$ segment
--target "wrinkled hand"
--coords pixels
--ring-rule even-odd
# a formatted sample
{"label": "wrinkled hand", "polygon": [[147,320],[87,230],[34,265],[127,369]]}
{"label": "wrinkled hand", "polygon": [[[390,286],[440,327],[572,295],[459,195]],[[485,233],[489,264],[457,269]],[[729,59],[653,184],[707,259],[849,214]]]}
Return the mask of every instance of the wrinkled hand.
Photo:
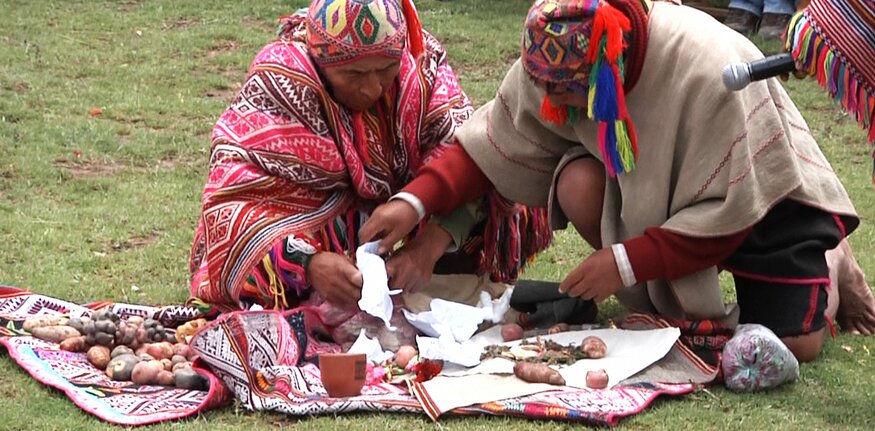
{"label": "wrinkled hand", "polygon": [[452,241],[451,236],[440,226],[433,224],[427,224],[413,240],[391,255],[387,262],[387,272],[389,276],[389,284],[391,289],[401,289],[407,292],[414,292],[427,286],[430,281],[436,263]]}
{"label": "wrinkled hand", "polygon": [[622,288],[623,284],[611,248],[604,248],[595,252],[587,258],[565,278],[560,285],[560,292],[566,293],[572,297],[580,297],[584,299],[592,299],[596,302],[603,301]]}
{"label": "wrinkled hand", "polygon": [[415,228],[419,221],[418,215],[415,209],[405,201],[399,199],[390,201],[377,207],[359,231],[359,240],[363,243],[369,242],[377,238],[381,238],[378,253],[382,255],[389,251],[402,239]]}
{"label": "wrinkled hand", "polygon": [[321,252],[312,257],[307,268],[307,276],[312,286],[328,301],[342,307],[356,307],[358,301],[361,297],[361,291],[363,282],[362,275],[349,258],[344,255],[330,252]]}

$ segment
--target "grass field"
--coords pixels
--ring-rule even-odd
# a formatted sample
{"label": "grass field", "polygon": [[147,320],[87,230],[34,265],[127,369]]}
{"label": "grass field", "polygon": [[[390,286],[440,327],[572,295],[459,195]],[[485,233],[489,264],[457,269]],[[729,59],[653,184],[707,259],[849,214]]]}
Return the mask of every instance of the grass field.
{"label": "grass field", "polygon": [[[305,5],[305,1],[192,1],[4,0],[0,5],[0,239],[0,282],[76,302],[104,299],[147,304],[179,304],[187,298],[188,256],[207,167],[209,135],[215,120],[238,89],[252,56],[274,35],[277,18]],[[875,429],[875,343],[870,339],[841,335],[827,344],[819,362],[804,366],[798,383],[766,394],[738,395],[716,388],[675,399],[660,399],[644,412],[620,423],[624,429],[781,429]],[[478,104],[490,99],[508,65],[517,57],[520,27],[530,0],[418,0],[423,24],[447,45],[452,63],[467,91]],[[871,161],[864,133],[811,81],[793,81],[786,85],[852,196],[864,223],[850,239],[863,268],[875,274],[875,232],[869,222],[875,212],[875,192],[870,184]],[[142,428],[159,430],[346,429],[390,429],[515,430],[576,428],[580,425],[495,418],[449,417],[435,425],[424,416],[382,414],[303,418],[250,413],[233,406],[187,420]],[[4,354],[0,356],[0,430],[97,430],[114,428],[80,411],[61,393],[38,384]],[[587,251],[574,234],[562,233],[526,276],[559,281]],[[611,301],[601,312],[607,318],[619,310]],[[100,108],[103,115],[89,116],[93,108]]]}

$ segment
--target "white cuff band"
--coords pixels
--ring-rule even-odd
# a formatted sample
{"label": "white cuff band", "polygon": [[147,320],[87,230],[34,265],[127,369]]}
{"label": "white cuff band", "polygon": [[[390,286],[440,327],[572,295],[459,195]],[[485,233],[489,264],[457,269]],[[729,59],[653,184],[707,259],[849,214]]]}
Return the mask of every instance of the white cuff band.
{"label": "white cuff band", "polygon": [[622,243],[618,243],[611,246],[621,279],[625,287],[629,287],[637,284],[637,281],[626,251],[625,247]]}
{"label": "white cuff band", "polygon": [[425,218],[426,212],[424,206],[422,202],[418,197],[411,193],[407,192],[400,192],[390,197],[389,201],[397,199],[403,200],[412,206],[416,212],[418,216],[418,222]]}

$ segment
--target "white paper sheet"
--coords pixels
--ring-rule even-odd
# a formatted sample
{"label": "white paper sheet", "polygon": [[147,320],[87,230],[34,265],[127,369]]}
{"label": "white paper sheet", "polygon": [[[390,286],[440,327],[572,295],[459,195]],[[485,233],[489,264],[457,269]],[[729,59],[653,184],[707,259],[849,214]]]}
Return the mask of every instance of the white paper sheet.
{"label": "white paper sheet", "polygon": [[[605,329],[565,332],[541,337],[563,344],[579,344],[585,336],[596,335],[603,339],[608,348],[606,357],[598,360],[581,360],[559,370],[569,387],[585,388],[585,375],[588,370],[605,369],[609,377],[609,387],[646,368],[666,355],[680,335],[678,328],[668,328],[655,330],[637,331],[614,329]],[[473,368],[466,368],[448,363],[440,375],[422,384],[431,403],[442,413],[455,408],[564,388],[559,386],[523,382],[512,375],[515,362],[501,357],[485,361]],[[514,345],[521,341],[501,343],[499,327],[493,327],[474,336],[469,342],[480,347],[493,344]]]}
{"label": "white paper sheet", "polygon": [[[666,328],[642,331],[615,329],[604,329],[581,331],[573,331],[541,336],[541,338],[551,340],[564,345],[579,345],[585,336],[594,335],[600,337],[607,346],[607,354],[605,358],[580,360],[569,366],[556,367],[566,380],[566,385],[571,387],[586,388],[585,381],[586,371],[604,369],[609,377],[609,388],[640,371],[665,356],[679,337],[680,331],[676,328]],[[472,374],[512,374],[514,362],[503,358],[495,358],[468,369],[459,367],[447,366],[441,374],[449,376],[460,376]],[[521,342],[494,343],[498,328],[491,328],[471,339],[472,343],[481,346],[496,344],[511,346]]]}
{"label": "white paper sheet", "polygon": [[379,241],[374,241],[361,245],[356,251],[356,264],[363,277],[362,295],[357,304],[361,310],[384,321],[388,328],[394,330],[390,323],[394,307],[392,302],[391,295],[398,294],[402,290],[389,290],[388,283],[388,277],[384,260],[377,253]]}

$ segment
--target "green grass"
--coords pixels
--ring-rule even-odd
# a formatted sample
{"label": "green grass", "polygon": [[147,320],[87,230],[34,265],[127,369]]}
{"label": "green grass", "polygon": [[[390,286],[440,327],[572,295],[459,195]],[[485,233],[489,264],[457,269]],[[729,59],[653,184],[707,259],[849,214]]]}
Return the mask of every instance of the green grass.
{"label": "green grass", "polygon": [[[305,4],[301,0],[204,1],[39,1],[9,0],[0,3],[0,239],[0,282],[76,302],[106,299],[148,304],[180,303],[187,298],[188,255],[207,167],[209,135],[212,125],[240,85],[251,58],[274,33],[277,18]],[[660,399],[644,412],[620,423],[628,429],[875,429],[875,365],[869,352],[875,349],[872,339],[840,336],[828,343],[820,361],[803,367],[801,381],[768,394],[738,395],[717,388],[676,399]],[[530,0],[420,0],[418,4],[424,24],[445,43],[464,87],[479,105],[492,97],[508,65],[517,55],[521,23]],[[794,81],[786,84],[851,194],[865,223],[850,239],[863,268],[875,268],[875,235],[868,221],[875,212],[875,194],[869,180],[871,163],[863,132],[810,81]],[[422,415],[366,414],[304,418],[249,413],[233,406],[191,419],[143,428],[161,430],[246,430],[262,428],[331,429],[508,429],[572,429],[579,425],[483,417],[449,417],[434,425]],[[76,408],[62,393],[35,382],[6,355],[0,355],[0,430],[114,429]],[[560,280],[588,251],[573,233],[563,233],[530,270],[528,277]],[[610,317],[620,309],[609,301],[601,316]],[[89,117],[91,108],[102,108],[102,116]]]}

